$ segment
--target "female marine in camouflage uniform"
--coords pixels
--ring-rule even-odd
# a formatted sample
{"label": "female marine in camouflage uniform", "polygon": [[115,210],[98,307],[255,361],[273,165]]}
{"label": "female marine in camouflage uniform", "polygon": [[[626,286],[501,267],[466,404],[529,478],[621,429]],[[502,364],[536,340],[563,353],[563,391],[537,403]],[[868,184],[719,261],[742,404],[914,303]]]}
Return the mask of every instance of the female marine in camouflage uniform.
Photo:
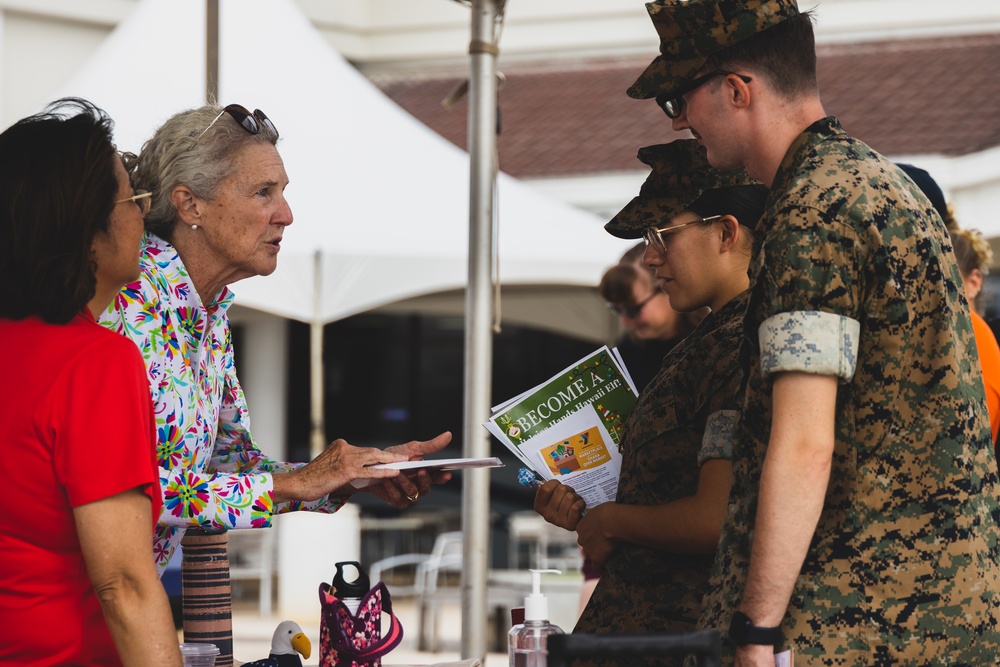
{"label": "female marine in camouflage uniform", "polygon": [[707,306],[712,310],[699,326],[666,356],[658,374],[641,395],[624,428],[622,469],[616,501],[588,509],[585,517],[579,518],[582,500],[567,487],[551,480],[539,489],[534,507],[549,521],[577,531],[584,550],[603,570],[603,575],[575,630],[580,632],[613,633],[694,629],[727,503],[731,474],[731,437],[737,414],[739,383],[737,352],[742,334],[751,247],[749,231],[762,213],[766,191],[739,171],[722,172],[711,168],[697,142],[688,140],[640,149],[639,158],[654,168],[637,197],[605,227],[611,234],[631,239],[643,235],[647,243],[643,262],[652,269],[676,309],[689,312]]}

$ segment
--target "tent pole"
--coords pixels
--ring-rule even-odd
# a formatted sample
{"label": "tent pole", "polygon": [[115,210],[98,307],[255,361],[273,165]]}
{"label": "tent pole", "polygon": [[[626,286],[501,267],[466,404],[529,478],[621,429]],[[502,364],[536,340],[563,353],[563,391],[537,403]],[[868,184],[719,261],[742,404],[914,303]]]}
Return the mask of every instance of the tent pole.
{"label": "tent pole", "polygon": [[310,414],[311,418],[310,447],[310,459],[316,458],[325,448],[324,399],[323,354],[323,334],[324,326],[321,315],[322,293],[322,251],[316,250],[314,257],[314,293],[313,316],[310,323]]}
{"label": "tent pole", "polygon": [[206,0],[206,104],[218,104],[219,92],[219,0]]}
{"label": "tent pole", "polygon": [[[494,41],[497,0],[473,0],[470,53],[468,145],[470,154],[469,277],[466,299],[463,456],[484,457],[490,454],[489,434],[481,425],[489,418],[492,356],[491,321],[493,306],[491,283],[493,256],[494,200],[496,140],[496,52]],[[485,660],[486,654],[488,553],[490,532],[489,471],[484,468],[463,471],[462,506],[463,556],[461,658]]]}

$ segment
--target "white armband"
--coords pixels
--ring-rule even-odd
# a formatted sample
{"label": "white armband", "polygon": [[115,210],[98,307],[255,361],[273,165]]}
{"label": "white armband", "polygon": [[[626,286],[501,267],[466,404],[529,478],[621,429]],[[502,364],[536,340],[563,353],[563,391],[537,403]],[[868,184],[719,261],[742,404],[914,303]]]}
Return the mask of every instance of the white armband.
{"label": "white armband", "polygon": [[762,374],[767,377],[776,372],[797,371],[838,377],[843,382],[850,382],[856,370],[860,333],[860,323],[855,319],[820,311],[795,311],[772,316],[762,323],[758,332],[759,336]]}
{"label": "white armband", "polygon": [[739,415],[738,410],[719,410],[708,416],[700,450],[697,457],[699,467],[711,459],[732,459],[733,442]]}

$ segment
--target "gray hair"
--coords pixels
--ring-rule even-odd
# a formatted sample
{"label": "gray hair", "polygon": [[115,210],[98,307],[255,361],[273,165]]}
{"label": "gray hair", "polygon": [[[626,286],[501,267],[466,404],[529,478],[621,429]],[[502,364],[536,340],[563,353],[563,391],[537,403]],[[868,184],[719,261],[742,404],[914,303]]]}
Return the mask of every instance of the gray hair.
{"label": "gray hair", "polygon": [[178,218],[177,212],[171,200],[171,192],[178,186],[185,185],[199,198],[213,200],[221,183],[233,173],[236,155],[245,147],[257,142],[267,142],[276,146],[278,137],[264,126],[257,135],[250,134],[219,106],[209,105],[181,112],[168,119],[143,146],[139,156],[130,156],[126,163],[134,188],[148,190],[153,193],[150,211],[145,220],[145,229],[169,241]]}

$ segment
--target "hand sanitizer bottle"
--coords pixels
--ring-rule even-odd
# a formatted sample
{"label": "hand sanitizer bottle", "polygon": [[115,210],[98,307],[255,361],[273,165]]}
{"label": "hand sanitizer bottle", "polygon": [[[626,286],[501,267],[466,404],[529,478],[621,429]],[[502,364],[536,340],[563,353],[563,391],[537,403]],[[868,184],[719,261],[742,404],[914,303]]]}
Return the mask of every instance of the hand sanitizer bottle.
{"label": "hand sanitizer bottle", "polygon": [[561,573],[557,570],[530,570],[532,574],[532,593],[525,598],[525,622],[514,626],[508,633],[509,653],[509,667],[547,667],[547,637],[554,634],[564,634],[563,630],[548,621],[548,605],[546,597],[541,594],[540,587],[541,573]]}

